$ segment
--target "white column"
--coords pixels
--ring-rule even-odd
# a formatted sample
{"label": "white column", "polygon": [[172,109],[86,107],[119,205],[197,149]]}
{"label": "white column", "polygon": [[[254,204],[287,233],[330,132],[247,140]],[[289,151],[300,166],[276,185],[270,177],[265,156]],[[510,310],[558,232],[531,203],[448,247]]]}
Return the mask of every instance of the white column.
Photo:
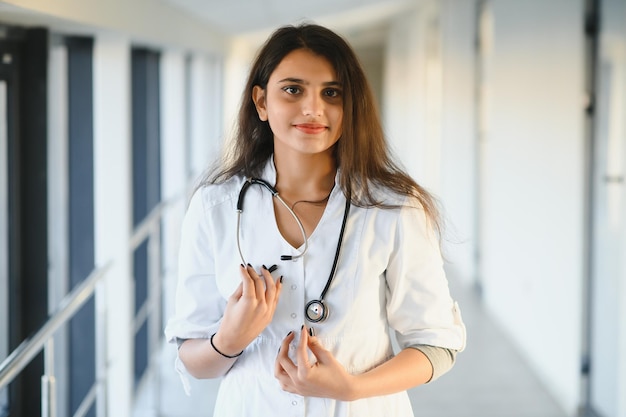
{"label": "white column", "polygon": [[208,128],[209,152],[209,159],[213,160],[219,157],[221,151],[224,138],[223,127],[223,114],[224,92],[222,87],[223,83],[223,59],[218,56],[214,55],[206,58],[208,85],[208,116],[209,124]]}
{"label": "white column", "polygon": [[130,77],[130,45],[128,40],[101,35],[96,38],[94,49],[94,150],[95,212],[95,251],[96,265],[100,266],[113,259],[115,263],[106,278],[106,315],[108,324],[106,349],[108,358],[107,416],[126,417],[131,415],[133,389],[133,319],[134,291],[132,283],[131,256],[128,245],[132,221],[132,202]]}
{"label": "white column", "polygon": [[602,3],[600,44],[597,65],[599,69],[598,82],[594,151],[594,170],[592,178],[593,213],[592,253],[590,345],[590,402],[597,414],[605,416],[626,417],[626,169],[626,65],[626,28],[623,23],[626,18],[626,1],[610,0]]}
{"label": "white column", "polygon": [[211,161],[211,153],[209,131],[209,96],[210,98],[208,72],[205,57],[201,55],[195,55],[191,57],[190,79],[190,98],[189,96],[190,107],[189,111],[191,115],[190,122],[190,145],[189,149],[190,175],[194,180],[201,175],[206,169]]}
{"label": "white column", "polygon": [[185,92],[185,62],[186,58],[182,52],[164,52],[161,57],[161,191],[163,200],[172,202],[164,214],[162,222],[162,248],[164,305],[163,316],[165,320],[172,315],[175,289],[180,226],[188,199],[187,195],[186,141],[187,98]]}
{"label": "white column", "polygon": [[[55,42],[50,46],[48,66],[48,228],[48,313],[53,313],[69,290],[69,240],[68,233],[69,207],[68,114],[68,82],[67,47],[61,42]],[[68,415],[69,363],[68,329],[65,325],[55,333],[54,340],[54,364],[56,383],[56,397],[57,415]]]}

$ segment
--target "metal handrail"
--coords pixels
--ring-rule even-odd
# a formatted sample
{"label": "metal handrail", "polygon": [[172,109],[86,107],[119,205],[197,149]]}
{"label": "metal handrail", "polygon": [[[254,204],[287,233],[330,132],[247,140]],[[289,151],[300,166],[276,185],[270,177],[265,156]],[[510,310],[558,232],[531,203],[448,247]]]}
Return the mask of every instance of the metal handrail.
{"label": "metal handrail", "polygon": [[[0,365],[0,390],[4,389],[31,362],[33,358],[43,350],[46,354],[45,369],[42,378],[42,415],[48,415],[45,410],[50,406],[49,401],[53,401],[51,390],[54,390],[54,373],[47,368],[52,366],[53,337],[56,331],[71,319],[90,297],[98,295],[97,287],[114,264],[116,259],[112,259],[103,266],[93,270],[86,278],[61,300],[56,310],[35,334],[22,342]],[[165,208],[179,198],[175,196],[158,204],[150,212],[133,230],[128,242],[128,251],[133,252],[145,239],[152,241],[154,237],[157,242],[151,242],[153,249],[149,251],[155,256],[160,257],[158,249],[160,245],[159,231],[160,227],[159,222],[162,218]],[[106,369],[103,369],[101,374],[85,399],[83,406],[87,407],[94,402],[96,396],[101,397],[96,391],[102,389],[101,385],[106,378]],[[145,317],[139,318],[144,322],[152,312],[149,304],[158,302],[160,295],[160,287],[156,281],[158,288],[150,303],[146,302]],[[84,415],[80,408],[75,415]],[[98,416],[105,415],[106,411],[98,412]],[[52,410],[52,417],[57,414]],[[136,315],[133,320],[138,321]]]}
{"label": "metal handrail", "polygon": [[161,219],[163,213],[166,207],[171,204],[171,200],[164,200],[155,206],[148,214],[134,229],[129,241],[130,251],[136,250],[138,246],[149,237],[152,231],[153,223]]}
{"label": "metal handrail", "polygon": [[180,198],[179,196],[173,196],[154,207],[142,223],[136,226],[130,238],[129,245],[131,251],[135,250],[144,242],[148,242],[147,250],[148,254],[148,291],[147,298],[135,313],[132,321],[133,335],[137,333],[143,325],[147,325],[147,351],[148,361],[146,371],[140,382],[142,386],[149,377],[155,392],[153,399],[156,410],[160,409],[160,390],[161,382],[159,374],[151,371],[158,368],[157,355],[159,342],[162,332],[161,315],[163,306],[161,298],[162,294],[161,245],[161,224],[159,223],[167,207]]}
{"label": "metal handrail", "polygon": [[69,320],[83,305],[94,293],[97,284],[105,275],[112,265],[112,261],[110,261],[102,267],[96,269],[81,283],[73,290],[62,299],[57,310],[33,336],[24,340],[0,365],[0,390],[9,384],[43,348],[47,340],[51,338],[57,330]]}

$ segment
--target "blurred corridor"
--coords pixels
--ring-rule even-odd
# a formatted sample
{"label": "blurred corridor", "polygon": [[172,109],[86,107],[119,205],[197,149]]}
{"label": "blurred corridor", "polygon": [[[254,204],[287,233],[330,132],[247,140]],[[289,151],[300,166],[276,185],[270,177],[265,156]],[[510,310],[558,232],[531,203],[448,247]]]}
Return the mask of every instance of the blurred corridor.
{"label": "blurred corridor", "polygon": [[192,188],[229,136],[250,61],[268,34],[280,25],[308,21],[324,24],[346,37],[358,53],[375,94],[389,142],[410,175],[440,198],[447,223],[444,247],[452,287],[468,326],[468,346],[453,370],[438,381],[410,392],[418,416],[626,417],[626,0],[320,0],[311,4],[281,0],[153,0],[90,2],[75,0],[0,0],[0,417],[78,417],[209,416],[217,381],[196,381],[193,397],[186,398],[172,368],[172,346],[164,348],[163,327],[172,310],[180,223]]}

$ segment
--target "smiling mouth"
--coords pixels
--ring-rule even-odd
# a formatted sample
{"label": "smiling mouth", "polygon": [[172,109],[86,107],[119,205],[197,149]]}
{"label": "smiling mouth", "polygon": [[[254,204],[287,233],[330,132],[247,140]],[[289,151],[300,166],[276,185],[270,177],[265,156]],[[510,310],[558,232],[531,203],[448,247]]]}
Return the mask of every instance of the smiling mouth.
{"label": "smiling mouth", "polygon": [[325,125],[319,124],[303,123],[305,124],[298,124],[294,125],[296,129],[297,129],[307,134],[315,134],[324,132],[327,128]]}

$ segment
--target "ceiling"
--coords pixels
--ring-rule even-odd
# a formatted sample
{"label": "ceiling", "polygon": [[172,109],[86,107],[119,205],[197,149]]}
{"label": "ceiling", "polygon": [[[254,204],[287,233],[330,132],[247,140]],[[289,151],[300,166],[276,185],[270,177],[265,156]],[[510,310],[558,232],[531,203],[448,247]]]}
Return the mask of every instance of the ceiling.
{"label": "ceiling", "polygon": [[326,25],[340,31],[347,37],[366,37],[375,38],[382,27],[387,24],[388,20],[414,4],[416,0],[316,0],[310,1],[292,0],[161,0],[196,16],[211,25],[219,31],[232,36],[251,34],[255,32],[268,32],[282,25],[310,21]]}

